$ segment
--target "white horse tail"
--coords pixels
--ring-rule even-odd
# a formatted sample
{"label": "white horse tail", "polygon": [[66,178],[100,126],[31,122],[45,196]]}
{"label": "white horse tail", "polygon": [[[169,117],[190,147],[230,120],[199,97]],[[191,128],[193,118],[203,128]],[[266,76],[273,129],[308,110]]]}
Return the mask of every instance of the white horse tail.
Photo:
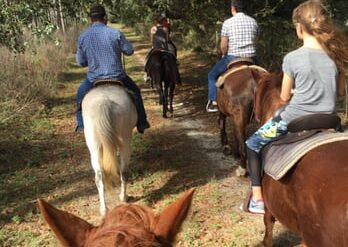
{"label": "white horse tail", "polygon": [[115,116],[113,113],[113,108],[117,107],[117,104],[109,101],[107,102],[104,101],[99,107],[98,114],[94,115],[95,121],[95,134],[97,139],[100,140],[101,146],[99,150],[100,164],[104,177],[105,187],[107,190],[111,189],[114,185],[118,185],[120,181],[119,168],[119,163],[117,157],[117,140],[115,120]]}

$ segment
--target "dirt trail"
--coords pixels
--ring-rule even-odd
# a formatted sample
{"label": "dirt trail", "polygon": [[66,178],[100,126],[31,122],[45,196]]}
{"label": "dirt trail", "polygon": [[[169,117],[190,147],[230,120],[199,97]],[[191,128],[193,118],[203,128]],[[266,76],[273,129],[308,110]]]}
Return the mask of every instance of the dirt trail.
{"label": "dirt trail", "polygon": [[[134,132],[132,145],[133,149],[130,167],[131,175],[128,191],[132,202],[148,205],[158,212],[189,188],[196,188],[191,211],[178,238],[177,247],[196,246],[258,246],[263,236],[263,217],[240,212],[239,207],[248,189],[248,180],[233,175],[239,161],[230,156],[223,155],[220,143],[217,121],[218,113],[205,113],[207,89],[206,75],[213,63],[212,56],[184,51],[179,52],[180,69],[183,85],[176,89],[174,100],[174,117],[166,119],[162,118],[157,94],[147,85],[143,83],[143,60],[149,48],[148,41],[136,35],[129,29],[122,28],[127,38],[131,40],[136,50],[135,55],[126,58],[126,71],[141,87],[145,105],[151,127],[143,136]],[[35,159],[34,165],[7,174],[2,193],[4,199],[0,206],[0,223],[3,227],[0,231],[0,244],[2,240],[5,246],[57,246],[57,242],[39,215],[35,203],[37,197],[44,198],[56,206],[75,214],[94,224],[100,223],[101,219],[99,215],[97,190],[94,181],[94,173],[90,164],[89,154],[82,133],[74,133],[75,120],[73,112],[76,89],[85,75],[86,71],[78,67],[72,62],[69,70],[64,76],[59,94],[51,103],[48,119],[52,125],[53,132],[48,138],[43,139],[31,146],[26,145],[26,159]],[[274,246],[296,246],[298,239],[276,224],[274,235]],[[107,195],[108,207],[119,204],[117,192]],[[26,160],[17,162],[27,164]]]}
{"label": "dirt trail", "polygon": [[[218,113],[205,113],[206,91],[206,75],[212,63],[206,62],[201,58],[201,54],[195,54],[187,52],[179,52],[180,70],[182,76],[183,86],[177,88],[174,99],[175,106],[173,118],[165,119],[161,118],[161,108],[157,103],[157,94],[148,89],[149,85],[144,85],[142,90],[145,103],[152,127],[145,135],[143,139],[151,139],[153,149],[138,159],[147,164],[152,164],[152,169],[159,167],[162,171],[162,179],[168,182],[153,182],[151,188],[153,192],[147,192],[145,201],[156,206],[163,199],[186,188],[197,187],[197,192],[194,199],[192,215],[181,234],[178,246],[257,246],[263,238],[263,225],[262,216],[249,215],[240,211],[239,207],[247,192],[249,181],[245,178],[236,177],[234,172],[237,167],[239,161],[230,156],[226,156],[222,153],[217,122]],[[298,240],[279,226],[275,228],[275,246],[295,246]],[[147,50],[144,45],[135,41],[137,61],[143,64]]]}

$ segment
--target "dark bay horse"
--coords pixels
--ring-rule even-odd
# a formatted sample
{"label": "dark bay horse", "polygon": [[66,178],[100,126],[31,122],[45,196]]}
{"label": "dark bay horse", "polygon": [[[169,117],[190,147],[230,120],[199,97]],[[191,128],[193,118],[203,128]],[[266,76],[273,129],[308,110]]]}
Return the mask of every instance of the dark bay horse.
{"label": "dark bay horse", "polygon": [[154,49],[150,54],[145,66],[145,70],[147,74],[151,77],[151,86],[155,86],[158,92],[159,96],[159,104],[163,106],[162,113],[164,118],[168,117],[167,116],[167,112],[173,113],[173,104],[174,92],[176,83],[180,84],[181,81],[177,65],[175,56],[169,52],[164,50],[158,49]]}
{"label": "dark bay horse", "polygon": [[41,213],[63,247],[96,247],[100,246],[111,247],[132,247],[136,246],[143,247],[171,247],[175,241],[175,237],[187,215],[191,204],[194,189],[190,189],[180,198],[170,205],[165,208],[160,215],[155,216],[150,208],[143,206],[132,204],[124,204],[116,207],[106,215],[101,225],[96,227],[84,220],[70,213],[57,209],[43,200],[39,198],[38,203]]}
{"label": "dark bay horse", "polygon": [[236,144],[237,148],[233,153],[241,158],[241,167],[245,169],[246,165],[245,141],[246,137],[246,126],[251,121],[253,108],[254,92],[259,80],[264,75],[269,73],[266,70],[258,66],[252,65],[247,61],[242,60],[238,61],[235,61],[229,66],[229,70],[222,75],[220,77],[217,83],[217,102],[220,114],[219,117],[219,122],[221,141],[224,149],[224,153],[229,153],[232,147],[228,144],[228,140],[226,132],[226,118],[228,117],[230,120],[232,131],[232,141]]}
{"label": "dark bay horse", "polygon": [[[317,147],[308,152],[281,180],[277,181],[265,174],[262,181],[262,187],[266,210],[264,217],[264,221],[266,229],[263,243],[266,246],[272,246],[272,232],[275,220],[276,219],[292,231],[300,235],[302,239],[304,246],[313,247],[342,246],[348,246],[348,151],[348,141],[337,141]],[[262,79],[259,84],[255,97],[255,116],[263,123],[272,116],[274,110],[281,106],[280,96],[281,82],[281,75],[275,75],[273,74]]]}

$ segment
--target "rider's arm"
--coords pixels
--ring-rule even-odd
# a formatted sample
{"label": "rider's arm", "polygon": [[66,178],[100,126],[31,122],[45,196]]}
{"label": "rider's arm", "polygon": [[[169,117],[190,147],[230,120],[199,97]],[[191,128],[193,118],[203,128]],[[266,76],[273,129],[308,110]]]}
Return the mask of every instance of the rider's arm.
{"label": "rider's arm", "polygon": [[82,38],[80,37],[78,41],[77,48],[76,57],[76,61],[79,65],[83,67],[87,67],[88,65],[88,63],[86,55],[82,48]]}
{"label": "rider's arm", "polygon": [[291,76],[284,72],[283,75],[281,91],[280,96],[281,100],[285,103],[286,103],[290,100],[292,92],[293,84],[294,84],[294,80]]}
{"label": "rider's arm", "polygon": [[166,38],[168,42],[169,40],[169,29],[167,27],[163,27],[163,29],[165,32],[166,34]]}
{"label": "rider's arm", "polygon": [[157,28],[158,27],[154,26],[150,29],[150,36],[151,44],[153,44],[153,41],[154,35],[156,32]]}
{"label": "rider's arm", "polygon": [[120,44],[119,42],[121,50],[125,55],[132,55],[134,52],[133,45],[127,40],[123,34],[124,33],[120,33]]}
{"label": "rider's arm", "polygon": [[227,54],[228,48],[228,37],[223,36],[221,37],[220,48],[223,56]]}

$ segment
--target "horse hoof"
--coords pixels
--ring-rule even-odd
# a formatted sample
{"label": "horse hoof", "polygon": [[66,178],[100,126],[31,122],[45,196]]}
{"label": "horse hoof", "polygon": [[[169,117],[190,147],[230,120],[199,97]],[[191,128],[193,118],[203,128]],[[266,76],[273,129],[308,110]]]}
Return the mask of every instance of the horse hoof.
{"label": "horse hoof", "polygon": [[243,168],[239,166],[238,167],[235,172],[236,176],[238,177],[242,177],[246,176],[247,173],[246,169]]}
{"label": "horse hoof", "polygon": [[230,155],[232,153],[232,149],[230,145],[224,145],[223,148],[223,154],[226,155]]}

